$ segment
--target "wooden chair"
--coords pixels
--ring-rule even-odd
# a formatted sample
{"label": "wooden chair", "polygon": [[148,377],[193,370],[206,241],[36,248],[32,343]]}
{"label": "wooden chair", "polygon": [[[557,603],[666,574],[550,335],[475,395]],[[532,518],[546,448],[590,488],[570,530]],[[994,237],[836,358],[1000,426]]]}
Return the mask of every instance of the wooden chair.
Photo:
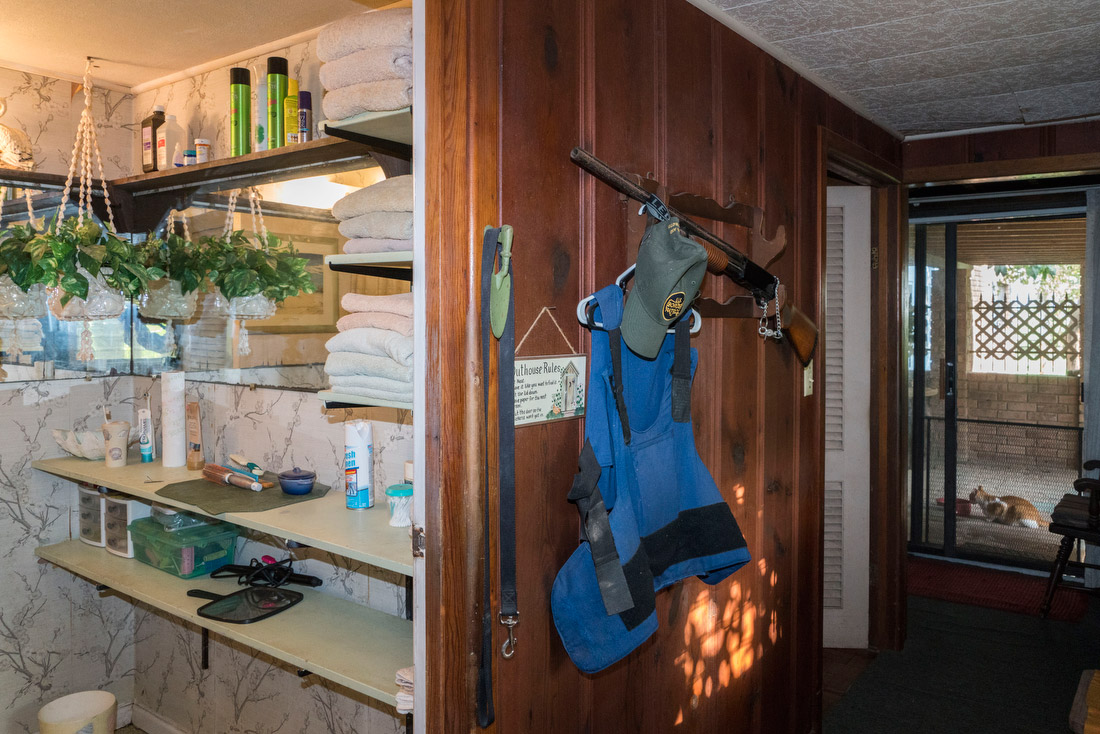
{"label": "wooden chair", "polygon": [[[1063,536],[1050,577],[1046,595],[1040,610],[1044,619],[1049,613],[1054,595],[1064,573],[1072,548],[1078,540],[1100,545],[1100,479],[1081,477],[1074,481],[1075,494],[1066,494],[1054,508],[1048,530]],[[1085,471],[1100,469],[1100,460],[1085,461],[1083,467]],[[1100,565],[1085,563],[1088,568],[1100,569]]]}

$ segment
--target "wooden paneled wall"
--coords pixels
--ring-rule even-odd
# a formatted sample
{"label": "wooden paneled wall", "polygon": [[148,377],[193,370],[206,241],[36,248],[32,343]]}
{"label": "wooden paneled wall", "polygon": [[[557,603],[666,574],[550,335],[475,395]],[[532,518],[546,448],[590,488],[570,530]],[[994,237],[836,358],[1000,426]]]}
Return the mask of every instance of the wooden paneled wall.
{"label": "wooden paneled wall", "polygon": [[915,140],[905,143],[903,147],[906,181],[916,183],[987,178],[1034,174],[1100,170],[1100,121],[1083,122],[1030,127]]}
{"label": "wooden paneled wall", "polygon": [[[730,197],[765,208],[768,234],[783,224],[790,246],[773,267],[801,309],[816,318],[822,277],[818,219],[824,172],[819,144],[822,127],[898,166],[901,144],[684,0],[428,0],[428,295],[429,315],[428,577],[429,732],[474,729],[472,711],[479,623],[482,445],[476,273],[484,224],[508,223],[516,227],[514,253],[517,336],[525,333],[542,308],[550,306],[573,346],[586,351],[589,337],[573,317],[577,300],[613,279],[633,258],[644,224],[633,206],[569,162],[570,148],[579,144],[620,169],[657,178],[673,192],[687,190],[726,202]],[[566,501],[583,436],[582,420],[517,429],[517,498],[520,623],[515,658],[494,660],[497,732],[810,732],[820,719],[821,486],[820,393],[802,398],[802,370],[787,347],[760,341],[754,321],[708,320],[694,343],[701,355],[693,393],[693,418],[699,452],[741,525],[755,560],[715,588],[690,579],[658,596],[659,631],[627,659],[596,676],[581,675],[565,654],[551,620],[548,597],[556,573],[578,542],[577,510]],[[561,354],[569,349],[544,317],[521,354]],[[739,292],[729,281],[709,276],[703,294],[724,299]],[[746,232],[715,223],[717,233],[747,251]],[[899,197],[893,196],[891,223],[897,227]]]}

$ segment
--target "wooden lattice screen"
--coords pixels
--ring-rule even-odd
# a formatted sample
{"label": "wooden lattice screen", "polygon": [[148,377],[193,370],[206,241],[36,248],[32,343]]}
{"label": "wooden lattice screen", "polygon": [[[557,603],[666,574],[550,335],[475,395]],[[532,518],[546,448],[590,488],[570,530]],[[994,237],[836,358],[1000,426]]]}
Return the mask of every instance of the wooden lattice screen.
{"label": "wooden lattice screen", "polygon": [[1079,305],[1075,300],[999,301],[988,302],[983,299],[975,304],[974,339],[976,356],[999,359],[1041,359],[1072,358],[1080,355],[1079,338]]}

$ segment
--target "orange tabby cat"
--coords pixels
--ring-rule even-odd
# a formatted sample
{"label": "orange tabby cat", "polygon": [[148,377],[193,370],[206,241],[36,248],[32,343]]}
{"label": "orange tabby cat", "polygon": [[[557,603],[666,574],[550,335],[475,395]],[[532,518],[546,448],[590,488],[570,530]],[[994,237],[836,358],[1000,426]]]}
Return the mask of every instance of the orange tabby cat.
{"label": "orange tabby cat", "polygon": [[1030,528],[1038,528],[1049,524],[1042,519],[1037,508],[1029,501],[1020,497],[1008,495],[998,497],[985,492],[981,485],[970,494],[970,502],[980,505],[984,514],[990,521],[1010,525],[1018,525]]}

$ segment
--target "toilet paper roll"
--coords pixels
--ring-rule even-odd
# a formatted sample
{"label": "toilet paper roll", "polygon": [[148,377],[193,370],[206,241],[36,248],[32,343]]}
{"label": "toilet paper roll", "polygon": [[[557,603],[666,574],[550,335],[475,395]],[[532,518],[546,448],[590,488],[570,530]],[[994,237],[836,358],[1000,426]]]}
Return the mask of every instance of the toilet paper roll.
{"label": "toilet paper roll", "polygon": [[185,373],[181,371],[170,371],[161,374],[161,400],[162,462],[164,467],[181,467],[186,465],[186,429],[185,406]]}

